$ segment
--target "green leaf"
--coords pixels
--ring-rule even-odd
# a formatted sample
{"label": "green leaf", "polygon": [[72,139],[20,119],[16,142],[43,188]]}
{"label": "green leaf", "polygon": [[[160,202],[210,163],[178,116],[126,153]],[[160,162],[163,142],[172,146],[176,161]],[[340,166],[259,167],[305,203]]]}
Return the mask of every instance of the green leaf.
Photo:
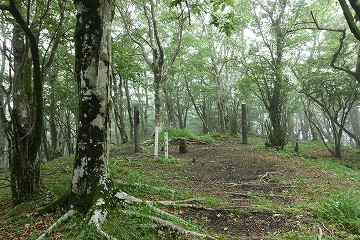
{"label": "green leaf", "polygon": [[182,0],[175,0],[170,3],[170,7],[175,7],[182,2],[180,1]]}
{"label": "green leaf", "polygon": [[224,11],[226,6],[224,3],[222,4],[221,5],[221,11]]}

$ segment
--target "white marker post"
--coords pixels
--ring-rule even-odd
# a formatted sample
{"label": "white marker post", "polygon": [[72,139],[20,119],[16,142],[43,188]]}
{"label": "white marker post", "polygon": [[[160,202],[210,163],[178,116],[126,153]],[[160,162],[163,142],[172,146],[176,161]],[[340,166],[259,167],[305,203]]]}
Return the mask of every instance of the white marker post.
{"label": "white marker post", "polygon": [[155,127],[155,140],[154,153],[154,157],[157,158],[158,156],[158,151],[159,135],[160,127]]}
{"label": "white marker post", "polygon": [[169,141],[168,136],[168,132],[165,132],[164,135],[165,149],[165,158],[168,159],[169,151],[168,153]]}

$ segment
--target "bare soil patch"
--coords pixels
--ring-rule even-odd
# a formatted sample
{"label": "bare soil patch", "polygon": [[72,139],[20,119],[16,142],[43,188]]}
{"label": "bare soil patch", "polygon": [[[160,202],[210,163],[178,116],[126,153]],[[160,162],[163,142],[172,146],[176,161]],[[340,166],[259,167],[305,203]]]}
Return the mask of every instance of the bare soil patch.
{"label": "bare soil patch", "polygon": [[[226,206],[212,209],[183,208],[179,209],[173,209],[173,213],[187,219],[194,219],[201,225],[218,234],[223,234],[231,238],[249,238],[258,239],[286,232],[295,232],[299,230],[300,225],[303,220],[303,216],[288,212],[283,210],[297,202],[294,193],[297,187],[284,183],[283,179],[291,179],[294,168],[290,167],[289,160],[269,155],[243,144],[237,139],[227,138],[213,144],[190,144],[188,148],[189,152],[185,154],[178,154],[178,145],[171,145],[169,155],[182,160],[180,164],[130,164],[134,161],[141,161],[147,163],[154,161],[152,155],[152,148],[140,154],[134,154],[132,149],[113,152],[113,156],[126,157],[129,161],[129,167],[133,166],[136,170],[146,173],[155,173],[171,187],[189,189],[196,193],[217,197],[227,202]],[[259,206],[258,201],[269,201],[270,207]]]}

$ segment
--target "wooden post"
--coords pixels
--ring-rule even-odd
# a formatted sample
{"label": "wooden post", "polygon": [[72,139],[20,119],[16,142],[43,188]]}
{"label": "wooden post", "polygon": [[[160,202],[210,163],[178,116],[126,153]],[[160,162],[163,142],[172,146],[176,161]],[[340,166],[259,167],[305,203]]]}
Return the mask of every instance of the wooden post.
{"label": "wooden post", "polygon": [[247,135],[248,131],[247,122],[247,107],[245,103],[242,103],[241,111],[242,113],[242,142],[243,144],[247,144]]}
{"label": "wooden post", "polygon": [[295,153],[298,153],[299,149],[298,143],[298,139],[297,138],[294,149]]}
{"label": "wooden post", "polygon": [[188,153],[187,144],[187,140],[184,138],[180,138],[179,147],[179,153],[181,154]]}
{"label": "wooden post", "polygon": [[165,132],[164,135],[165,149],[165,158],[168,159],[168,152],[169,154],[168,150],[169,146],[168,132]]}
{"label": "wooden post", "polygon": [[157,158],[158,156],[158,150],[159,134],[160,128],[161,127],[157,126],[155,128],[155,140],[154,153],[154,157]]}
{"label": "wooden post", "polygon": [[135,149],[135,153],[141,152],[139,151],[141,150],[140,143],[140,113],[139,108],[138,106],[134,106],[134,131]]}

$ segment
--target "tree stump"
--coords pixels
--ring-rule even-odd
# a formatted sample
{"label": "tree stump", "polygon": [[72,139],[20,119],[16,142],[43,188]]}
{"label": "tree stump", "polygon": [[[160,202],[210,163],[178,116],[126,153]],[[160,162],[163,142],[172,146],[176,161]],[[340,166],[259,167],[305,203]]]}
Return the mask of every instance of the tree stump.
{"label": "tree stump", "polygon": [[188,153],[187,143],[187,139],[183,138],[180,138],[179,145],[179,153],[181,154]]}

